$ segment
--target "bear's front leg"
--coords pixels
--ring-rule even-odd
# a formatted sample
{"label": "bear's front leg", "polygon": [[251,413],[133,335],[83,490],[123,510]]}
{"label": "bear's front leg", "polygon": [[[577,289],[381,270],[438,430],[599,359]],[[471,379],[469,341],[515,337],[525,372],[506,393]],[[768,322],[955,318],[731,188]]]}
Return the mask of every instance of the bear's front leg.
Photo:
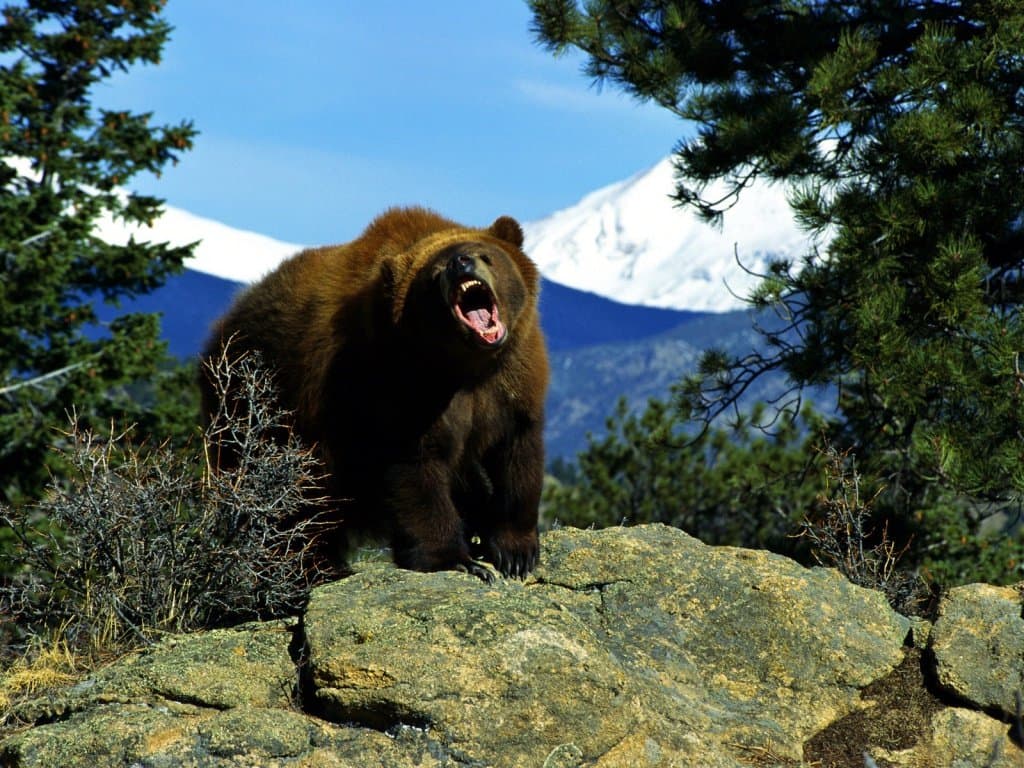
{"label": "bear's front leg", "polygon": [[435,461],[393,465],[386,474],[387,497],[385,502],[393,517],[392,536],[393,557],[399,567],[421,571],[460,570],[471,574],[487,582],[492,580],[491,572],[471,557],[463,523],[451,497],[449,470],[445,462]]}
{"label": "bear's front leg", "polygon": [[478,522],[484,558],[493,564],[502,575],[523,578],[535,568],[539,560],[538,513],[544,474],[542,426],[539,421],[530,421],[504,446],[491,457],[486,468],[494,490],[484,518]]}

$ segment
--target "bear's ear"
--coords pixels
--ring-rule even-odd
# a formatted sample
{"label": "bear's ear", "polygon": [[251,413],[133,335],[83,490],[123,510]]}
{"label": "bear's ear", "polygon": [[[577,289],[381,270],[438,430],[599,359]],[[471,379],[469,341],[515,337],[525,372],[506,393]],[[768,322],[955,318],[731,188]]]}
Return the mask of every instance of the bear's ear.
{"label": "bear's ear", "polygon": [[523,245],[524,236],[521,226],[514,218],[507,216],[502,216],[495,220],[489,229],[490,234],[519,248]]}

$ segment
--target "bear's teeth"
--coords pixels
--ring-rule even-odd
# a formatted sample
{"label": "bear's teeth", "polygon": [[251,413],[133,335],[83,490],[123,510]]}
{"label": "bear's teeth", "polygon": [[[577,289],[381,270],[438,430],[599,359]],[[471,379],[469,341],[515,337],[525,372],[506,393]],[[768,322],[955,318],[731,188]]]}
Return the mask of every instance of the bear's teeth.
{"label": "bear's teeth", "polygon": [[471,279],[459,284],[459,289],[461,293],[465,293],[471,288],[484,285],[480,280]]}

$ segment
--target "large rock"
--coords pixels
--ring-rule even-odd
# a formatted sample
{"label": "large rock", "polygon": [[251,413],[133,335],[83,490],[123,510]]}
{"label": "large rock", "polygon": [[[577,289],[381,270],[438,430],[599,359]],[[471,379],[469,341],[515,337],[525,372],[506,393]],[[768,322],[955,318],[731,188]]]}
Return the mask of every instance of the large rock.
{"label": "large rock", "polygon": [[870,754],[882,765],[890,764],[894,768],[974,768],[1021,768],[1024,764],[1024,752],[1007,737],[1008,729],[1005,724],[978,711],[949,707],[934,714],[914,746],[905,750],[872,749]]}
{"label": "large rock", "polygon": [[424,727],[444,748],[474,760],[512,766],[539,765],[554,751],[572,744],[585,764],[611,754],[624,765],[734,765],[743,751],[770,743],[778,754],[799,760],[804,740],[859,705],[857,689],[886,674],[900,661],[909,623],[889,609],[881,594],[855,587],[832,571],[806,568],[765,552],[711,548],[671,528],[651,527],[594,532],[560,531],[545,537],[544,563],[533,582],[472,583],[456,573],[424,575],[390,569],[374,569],[316,591],[305,618],[313,686],[325,717],[339,722],[360,721],[385,729],[401,724]]}
{"label": "large rock", "polygon": [[938,680],[949,691],[982,709],[998,710],[1008,716],[1017,714],[1017,697],[1024,693],[1024,602],[1018,589],[980,584],[973,584],[950,590],[940,603],[939,615],[931,634],[931,647],[935,657]]}
{"label": "large rock", "polygon": [[[0,742],[0,764],[14,766],[146,766],[547,766],[681,766],[736,767],[771,759],[798,764],[811,737],[871,712],[865,686],[882,684],[902,660],[910,623],[890,610],[881,594],[853,586],[829,569],[807,569],[771,553],[708,547],[672,528],[650,526],[592,531],[563,530],[543,536],[542,566],[528,582],[500,580],[489,586],[461,573],[414,574],[381,563],[315,591],[301,624],[271,623],[179,638],[94,676],[60,695],[18,705],[14,714],[33,726]],[[936,730],[913,749],[885,753],[901,759],[940,754],[948,743],[967,756],[979,741],[971,733],[995,734],[1001,760],[1017,758],[1017,747],[1003,736],[1006,726],[980,712],[935,705]]]}

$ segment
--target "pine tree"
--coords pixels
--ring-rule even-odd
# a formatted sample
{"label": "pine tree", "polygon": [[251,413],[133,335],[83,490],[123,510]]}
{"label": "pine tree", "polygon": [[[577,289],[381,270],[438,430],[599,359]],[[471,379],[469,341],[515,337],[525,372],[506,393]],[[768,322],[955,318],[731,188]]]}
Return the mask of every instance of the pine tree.
{"label": "pine tree", "polygon": [[[81,424],[100,427],[107,418],[150,419],[166,356],[156,315],[123,315],[102,329],[97,322],[97,302],[113,303],[153,290],[180,267],[191,249],[132,240],[125,246],[108,245],[93,234],[98,218],[106,214],[130,223],[150,223],[161,213],[161,199],[123,191],[136,173],[157,173],[190,147],[195,133],[189,121],[171,126],[152,125],[152,114],[105,109],[92,103],[96,84],[137,64],[157,64],[171,28],[160,16],[164,0],[75,0],[27,0],[2,6],[0,32],[0,347],[0,501],[20,501],[38,495],[55,455],[51,448],[73,409]],[[143,389],[149,403],[138,402]]]}
{"label": "pine tree", "polygon": [[822,425],[821,417],[806,408],[798,420],[786,422],[769,435],[755,427],[765,416],[759,405],[747,416],[736,419],[729,427],[716,427],[694,433],[694,428],[670,402],[652,397],[641,413],[632,413],[621,398],[602,438],[592,437],[572,468],[562,470],[568,481],[551,483],[545,488],[544,511],[549,521],[581,527],[662,522],[682,529],[707,543],[766,548],[794,556],[802,543],[793,535],[825,489],[818,453],[811,446]]}
{"label": "pine tree", "polygon": [[752,298],[755,307],[779,309],[790,321],[788,331],[765,334],[766,352],[745,361],[711,353],[685,391],[694,416],[708,420],[733,404],[750,379],[775,368],[788,374],[796,386],[831,384],[841,389],[836,443],[856,454],[861,471],[877,478],[887,489],[876,505],[895,537],[916,535],[912,555],[925,564],[939,552],[970,549],[952,570],[964,579],[969,558],[989,562],[986,578],[1017,580],[1024,554],[1020,538],[985,539],[978,528],[989,510],[1018,510],[1024,495],[1024,329],[1021,316],[1024,282],[1024,8],[1017,0],[839,2],[821,0],[531,0],[537,37],[556,52],[574,46],[587,54],[586,74],[671,110],[694,129],[677,147],[678,198],[713,223],[754,180],[786,184],[793,211],[819,245],[798,263],[776,263]]}

